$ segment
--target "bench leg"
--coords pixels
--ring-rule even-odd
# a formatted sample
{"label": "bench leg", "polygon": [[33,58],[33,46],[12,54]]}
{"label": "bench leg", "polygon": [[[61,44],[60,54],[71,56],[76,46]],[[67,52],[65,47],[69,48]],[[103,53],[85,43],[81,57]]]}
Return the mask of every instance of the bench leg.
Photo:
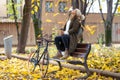
{"label": "bench leg", "polygon": [[60,61],[55,61],[57,62],[59,66],[59,70],[62,70],[62,67]]}
{"label": "bench leg", "polygon": [[90,71],[88,67],[87,63],[85,63],[84,66],[86,70],[87,76],[88,78],[90,75]]}
{"label": "bench leg", "polygon": [[62,69],[62,67],[60,61],[55,61],[57,62],[59,66],[59,70],[56,70],[48,73],[51,74],[51,73],[54,74],[58,71],[61,71]]}
{"label": "bench leg", "polygon": [[86,75],[82,77],[78,78],[78,80],[81,79],[79,80],[83,79],[87,79],[90,75],[90,73],[87,63],[84,63],[83,65],[86,71],[87,75]]}

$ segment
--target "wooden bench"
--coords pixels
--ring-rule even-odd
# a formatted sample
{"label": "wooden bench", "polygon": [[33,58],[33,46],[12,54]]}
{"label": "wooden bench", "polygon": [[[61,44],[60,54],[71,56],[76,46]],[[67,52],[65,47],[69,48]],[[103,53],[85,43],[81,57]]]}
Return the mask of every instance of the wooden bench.
{"label": "wooden bench", "polygon": [[85,79],[88,77],[89,77],[90,73],[87,63],[87,59],[91,49],[91,44],[87,43],[79,43],[78,42],[77,47],[74,52],[69,55],[76,58],[83,58],[84,60],[83,61],[77,60],[67,60],[53,59],[58,62],[60,71],[62,69],[61,62],[65,62],[64,61],[71,64],[76,65],[83,65],[86,71],[87,75],[80,78]]}

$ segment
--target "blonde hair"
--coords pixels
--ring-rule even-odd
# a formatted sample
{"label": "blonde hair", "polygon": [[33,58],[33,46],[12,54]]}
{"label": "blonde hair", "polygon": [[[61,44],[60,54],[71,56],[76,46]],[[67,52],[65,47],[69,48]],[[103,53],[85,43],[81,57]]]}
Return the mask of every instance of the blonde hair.
{"label": "blonde hair", "polygon": [[81,20],[84,20],[85,18],[85,17],[81,12],[79,9],[75,9],[76,13],[77,16],[80,17]]}

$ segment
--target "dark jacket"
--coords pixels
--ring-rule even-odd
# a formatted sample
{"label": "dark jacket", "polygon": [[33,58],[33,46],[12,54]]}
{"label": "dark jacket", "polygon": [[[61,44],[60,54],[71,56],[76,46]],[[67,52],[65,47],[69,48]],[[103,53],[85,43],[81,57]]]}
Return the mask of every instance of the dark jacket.
{"label": "dark jacket", "polygon": [[[79,21],[79,19],[75,18],[72,20],[71,21],[68,33],[69,33],[70,37],[69,49],[69,53],[72,53],[75,49],[79,40],[77,36],[78,36],[78,32],[80,27],[81,27],[81,25]],[[64,27],[64,32],[66,28],[66,24]]]}

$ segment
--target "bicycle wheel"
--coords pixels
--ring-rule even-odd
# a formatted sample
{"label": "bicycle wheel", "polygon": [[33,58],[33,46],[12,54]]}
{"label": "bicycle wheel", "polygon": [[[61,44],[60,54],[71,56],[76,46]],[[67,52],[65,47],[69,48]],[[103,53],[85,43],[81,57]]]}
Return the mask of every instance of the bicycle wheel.
{"label": "bicycle wheel", "polygon": [[29,56],[28,62],[28,66],[30,69],[30,70],[34,71],[36,69],[37,65],[39,65],[38,61],[39,63],[38,58],[39,60],[39,49],[34,52],[36,53],[31,53]]}
{"label": "bicycle wheel", "polygon": [[43,78],[46,77],[47,71],[48,73],[49,61],[49,54],[46,52],[45,52],[40,61],[41,65],[40,63],[40,71]]}

